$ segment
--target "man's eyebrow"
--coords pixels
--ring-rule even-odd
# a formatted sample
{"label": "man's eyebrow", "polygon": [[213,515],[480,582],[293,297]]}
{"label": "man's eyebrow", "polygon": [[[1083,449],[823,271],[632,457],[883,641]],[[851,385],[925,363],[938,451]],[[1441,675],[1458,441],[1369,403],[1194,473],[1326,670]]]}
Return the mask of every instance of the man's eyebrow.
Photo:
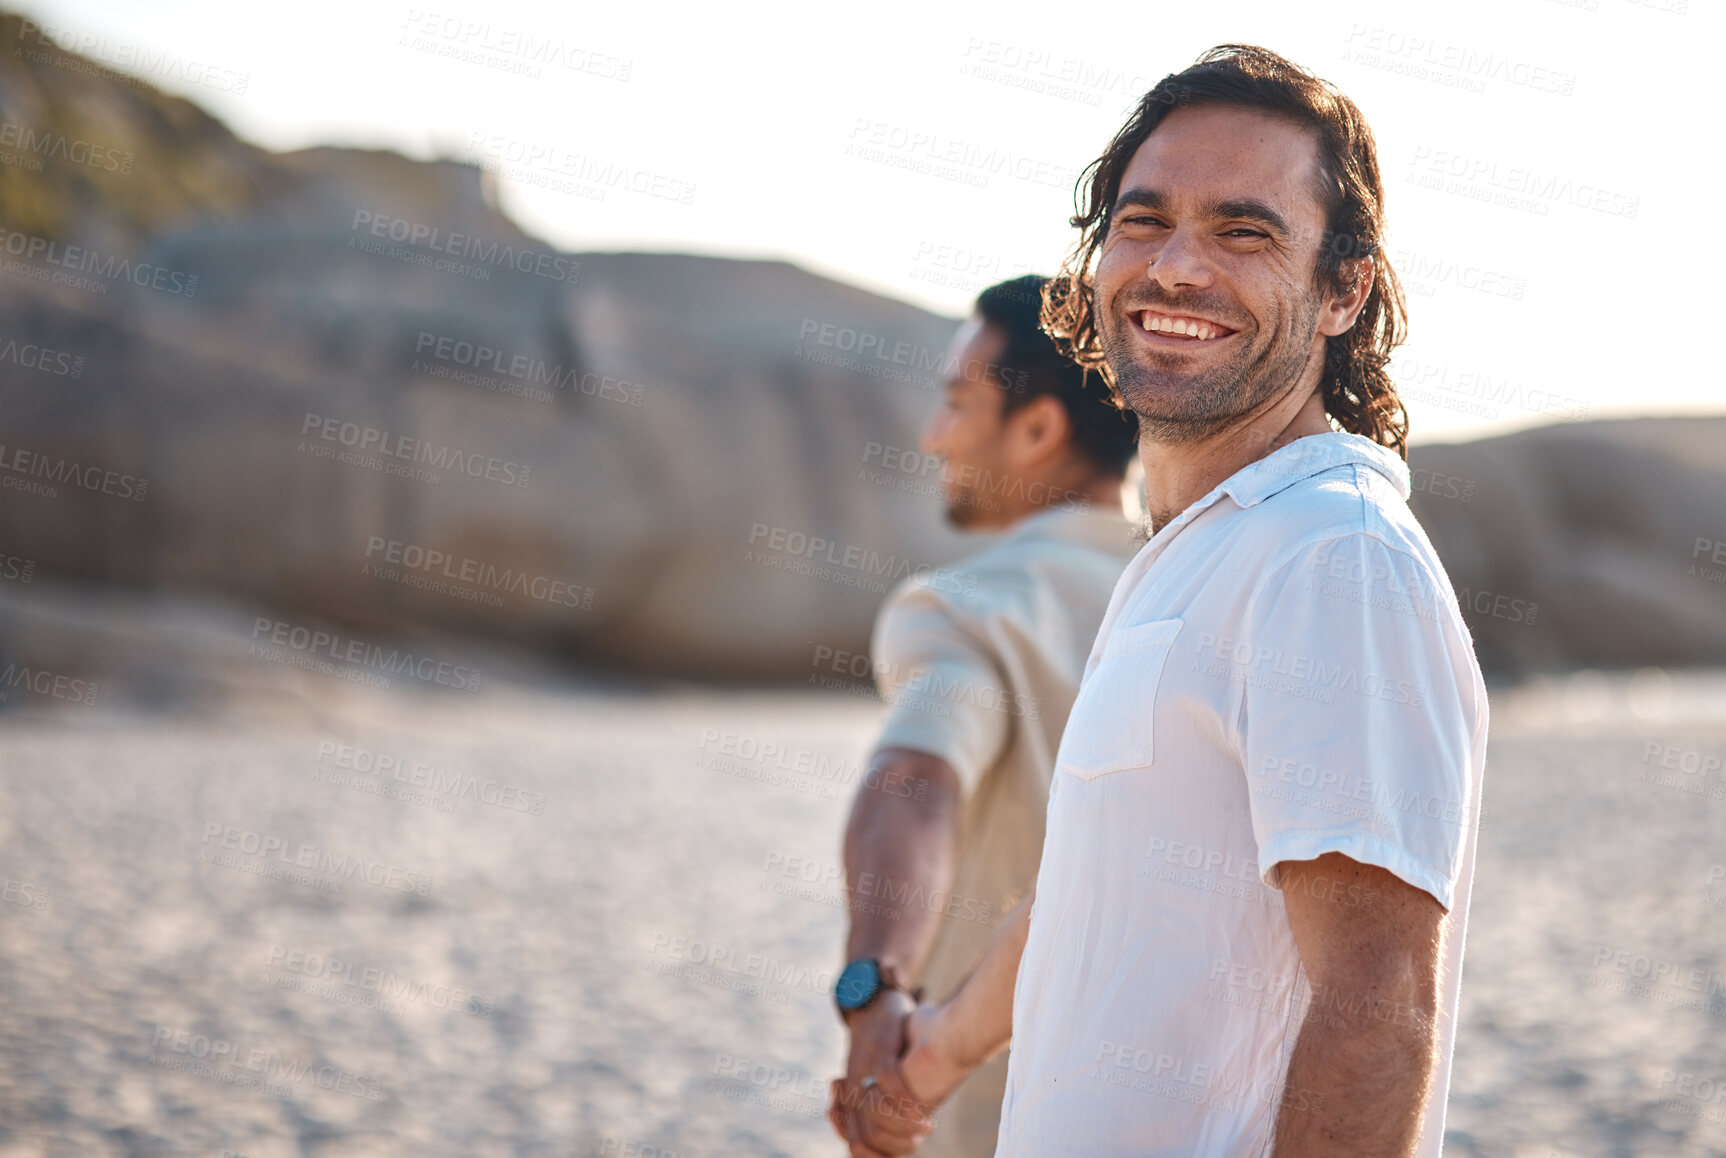
{"label": "man's eyebrow", "polygon": [[1241,219],[1255,221],[1286,237],[1291,231],[1283,216],[1266,203],[1256,198],[1228,199],[1211,203],[1206,207],[1209,216],[1218,218]]}
{"label": "man's eyebrow", "polygon": [[[1284,217],[1267,203],[1259,199],[1248,197],[1214,200],[1201,207],[1204,215],[1213,218],[1241,219],[1254,221],[1285,237],[1292,233]],[[1115,202],[1112,217],[1127,208],[1141,208],[1159,211],[1166,210],[1168,200],[1160,190],[1142,186],[1135,186],[1120,193]]]}
{"label": "man's eyebrow", "polygon": [[1160,210],[1165,208],[1166,200],[1160,191],[1145,186],[1136,186],[1120,192],[1113,206],[1115,212],[1128,207],[1135,207]]}

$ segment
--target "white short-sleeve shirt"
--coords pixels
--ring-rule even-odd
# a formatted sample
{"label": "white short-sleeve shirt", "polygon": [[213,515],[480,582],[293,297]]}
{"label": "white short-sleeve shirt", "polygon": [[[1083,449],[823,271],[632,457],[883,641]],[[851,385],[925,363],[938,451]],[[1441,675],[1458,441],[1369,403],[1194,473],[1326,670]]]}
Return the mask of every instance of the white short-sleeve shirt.
{"label": "white short-sleeve shirt", "polygon": [[[1470,639],[1441,563],[1408,508],[1409,472],[1395,453],[1355,435],[1331,433],[1305,437],[1242,469],[1163,528],[1125,569],[1109,604],[1057,754],[1037,895],[1015,992],[1014,1031],[998,1158],[1075,1154],[1137,1157],[1268,1156],[1280,1102],[1307,1097],[1285,1087],[1289,1058],[1304,1017],[1323,1017],[1334,997],[1308,987],[1278,887],[1276,864],[1336,852],[1382,867],[1434,896],[1449,912],[1439,1023],[1440,1059],[1418,1154],[1440,1155],[1485,753],[1488,703]],[[1335,902],[1371,906],[1373,897],[1315,881]]]}

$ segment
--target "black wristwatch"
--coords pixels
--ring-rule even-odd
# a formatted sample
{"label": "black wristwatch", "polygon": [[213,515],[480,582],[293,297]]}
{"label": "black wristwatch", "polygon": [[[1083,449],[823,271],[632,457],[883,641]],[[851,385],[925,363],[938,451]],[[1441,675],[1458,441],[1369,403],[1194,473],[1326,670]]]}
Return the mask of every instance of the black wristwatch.
{"label": "black wristwatch", "polygon": [[875,958],[864,958],[851,961],[842,970],[835,984],[834,996],[842,1021],[846,1014],[867,1008],[883,990],[895,989],[909,994],[914,1001],[921,1002],[923,988],[910,989],[901,982],[894,967]]}

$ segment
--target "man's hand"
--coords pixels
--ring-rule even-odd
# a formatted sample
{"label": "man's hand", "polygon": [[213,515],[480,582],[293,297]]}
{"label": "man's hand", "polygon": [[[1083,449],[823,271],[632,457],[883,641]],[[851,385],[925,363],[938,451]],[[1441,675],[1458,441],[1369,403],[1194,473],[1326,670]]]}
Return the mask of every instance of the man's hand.
{"label": "man's hand", "polygon": [[[833,1098],[827,1117],[841,1138],[849,1141],[853,1134],[850,1120],[861,1101],[863,1079],[873,1076],[877,1082],[896,1067],[905,1047],[905,1023],[907,1015],[916,1007],[913,999],[903,991],[887,989],[882,991],[866,1008],[847,1017],[850,1044],[845,1077],[832,1082]],[[853,1154],[868,1154],[853,1147]]]}
{"label": "man's hand", "polygon": [[[883,748],[872,754],[869,773],[859,788],[845,834],[844,857],[850,914],[844,960],[871,958],[893,962],[902,978],[916,977],[927,959],[942,920],[940,909],[917,904],[894,909],[872,902],[883,881],[930,896],[950,893],[957,861],[963,793],[959,775],[943,758],[913,749]],[[889,990],[847,1019],[850,1041],[846,1077],[833,1082],[833,1102],[827,1117],[859,1158],[910,1152],[906,1150],[871,1150],[857,1138],[857,1112],[864,1102],[880,1103],[882,1083],[895,1082],[896,1064],[905,1047],[904,1020],[915,1004],[907,994]]]}
{"label": "man's hand", "polygon": [[887,1068],[874,1074],[876,1081],[868,1089],[857,1079],[855,1099],[849,1109],[847,1139],[851,1144],[853,1158],[874,1158],[878,1155],[898,1156],[912,1153],[934,1128],[934,1109],[954,1092],[975,1067],[960,1064],[954,1059],[942,1030],[942,1008],[924,1004],[902,1017],[898,1037],[906,1048]]}

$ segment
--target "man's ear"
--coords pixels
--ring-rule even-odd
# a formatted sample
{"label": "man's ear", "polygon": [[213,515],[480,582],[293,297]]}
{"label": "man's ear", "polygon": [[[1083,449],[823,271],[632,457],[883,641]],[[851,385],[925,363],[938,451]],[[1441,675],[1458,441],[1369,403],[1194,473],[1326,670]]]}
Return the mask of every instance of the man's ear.
{"label": "man's ear", "polygon": [[1329,300],[1320,315],[1318,333],[1328,337],[1344,334],[1351,328],[1369,297],[1375,281],[1376,265],[1371,255],[1343,261],[1341,267],[1345,289]]}
{"label": "man's ear", "polygon": [[1041,394],[1033,398],[1008,416],[1006,433],[1008,457],[1014,466],[1022,468],[1031,466],[1064,452],[1071,435],[1071,422],[1064,405],[1055,394]]}

